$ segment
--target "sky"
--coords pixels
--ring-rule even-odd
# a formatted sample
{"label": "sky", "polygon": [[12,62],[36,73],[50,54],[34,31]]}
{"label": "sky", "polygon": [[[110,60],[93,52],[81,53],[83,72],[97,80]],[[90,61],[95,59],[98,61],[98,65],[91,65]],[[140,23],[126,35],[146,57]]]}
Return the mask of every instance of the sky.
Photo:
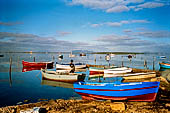
{"label": "sky", "polygon": [[73,50],[86,50],[98,52],[170,52],[170,0],[0,0],[0,52],[21,52],[25,51],[42,52],[69,52]]}

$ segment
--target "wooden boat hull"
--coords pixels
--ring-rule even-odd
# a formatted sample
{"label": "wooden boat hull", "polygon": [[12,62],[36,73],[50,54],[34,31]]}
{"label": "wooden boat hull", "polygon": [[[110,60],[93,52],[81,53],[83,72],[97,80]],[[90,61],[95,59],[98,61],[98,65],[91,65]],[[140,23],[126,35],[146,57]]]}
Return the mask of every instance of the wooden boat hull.
{"label": "wooden boat hull", "polygon": [[[59,70],[71,70],[70,64],[56,64],[56,69]],[[86,67],[86,65],[84,64],[75,64],[75,70],[80,69],[85,69]]]}
{"label": "wooden boat hull", "polygon": [[122,67],[121,68],[117,68],[109,69],[104,69],[104,74],[116,74],[125,73],[132,72],[132,68]]}
{"label": "wooden boat hull", "polygon": [[111,74],[104,74],[104,76],[105,78],[110,77],[123,77],[125,79],[143,79],[156,77],[156,73],[154,72],[147,72],[145,73],[127,73],[129,74],[125,73]]}
{"label": "wooden boat hull", "polygon": [[160,67],[161,68],[165,68],[170,69],[170,64],[166,63],[159,63]]}
{"label": "wooden boat hull", "polygon": [[142,74],[143,73],[136,75],[132,75],[128,74],[130,75],[127,74],[126,76],[123,76],[123,79],[128,80],[132,80],[135,79],[133,80],[137,79],[135,80],[139,79],[143,79],[152,78],[156,77],[156,73],[144,73]]}
{"label": "wooden boat hull", "polygon": [[81,82],[77,82],[73,84],[75,92],[83,96],[83,98],[88,97],[93,99],[97,99],[108,100],[106,99],[113,100],[119,100],[136,101],[154,101],[156,97],[157,92],[158,92],[160,82],[143,82],[125,83],[118,84],[114,83],[93,83]]}
{"label": "wooden boat hull", "polygon": [[56,81],[63,82],[68,82],[72,83],[78,81],[83,81],[85,79],[85,75],[77,74],[76,73],[62,74],[57,73],[54,71],[46,71],[45,69],[41,69],[42,77],[43,79],[48,80]]}
{"label": "wooden boat hull", "polygon": [[24,68],[25,67],[36,67],[47,68],[45,67],[49,68],[53,68],[53,66],[54,62],[28,62],[23,60],[22,63]]}
{"label": "wooden boat hull", "polygon": [[100,68],[90,67],[89,70],[89,75],[99,75],[99,74],[103,75],[104,73],[104,68]]}

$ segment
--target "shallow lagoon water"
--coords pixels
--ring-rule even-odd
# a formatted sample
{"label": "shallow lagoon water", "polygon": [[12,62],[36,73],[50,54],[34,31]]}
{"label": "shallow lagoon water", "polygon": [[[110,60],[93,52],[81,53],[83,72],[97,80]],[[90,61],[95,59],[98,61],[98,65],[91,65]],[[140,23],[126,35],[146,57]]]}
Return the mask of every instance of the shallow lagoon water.
{"label": "shallow lagoon water", "polygon": [[[87,56],[81,57],[77,54],[78,55],[74,58],[70,58],[69,59],[68,54],[62,54],[64,55],[64,59],[63,60],[59,60],[58,58],[58,54],[51,53],[47,54],[38,53],[34,54],[22,53],[4,53],[4,57],[0,57],[0,107],[8,105],[14,105],[24,103],[36,102],[40,99],[67,99],[74,98],[81,99],[80,95],[76,94],[69,84],[63,84],[59,83],[55,84],[51,82],[48,82],[48,80],[45,84],[41,76],[40,70],[35,70],[26,72],[22,72],[22,60],[29,61],[33,61],[34,57],[37,62],[40,61],[52,61],[60,63],[69,63],[71,59],[73,59],[75,63],[81,62],[82,63],[90,64],[103,65],[113,65],[121,66],[123,60],[123,65],[128,67],[144,69],[144,60],[148,61],[147,62],[147,68],[149,69],[153,69],[153,57],[155,57],[154,63],[155,65],[155,69],[159,71],[159,62],[166,61],[168,61],[170,57],[166,55],[167,59],[160,59],[158,58],[159,54],[137,54],[136,57],[129,60],[126,55],[117,55],[110,60],[109,62],[105,61],[105,55],[103,54],[88,54]],[[12,58],[12,71],[10,76],[9,70],[10,64],[8,59]],[[87,73],[87,78],[88,76],[88,71]],[[96,61],[95,63],[95,59],[96,57]],[[24,102],[24,100],[28,100],[26,101]],[[88,80],[88,78],[85,79]]]}

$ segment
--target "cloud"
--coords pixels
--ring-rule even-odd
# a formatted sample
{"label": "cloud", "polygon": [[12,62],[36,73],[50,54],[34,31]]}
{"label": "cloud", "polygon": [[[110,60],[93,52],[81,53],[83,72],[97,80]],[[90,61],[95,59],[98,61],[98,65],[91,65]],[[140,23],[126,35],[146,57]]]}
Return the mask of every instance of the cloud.
{"label": "cloud", "polygon": [[132,30],[130,29],[124,29],[126,30],[122,30],[127,33],[132,32]]}
{"label": "cloud", "polygon": [[100,37],[95,40],[96,41],[104,42],[108,42],[111,43],[109,42],[113,43],[118,42],[122,42],[127,41],[134,40],[137,38],[133,38],[125,35],[123,36],[112,34],[110,35],[105,35]]}
{"label": "cloud", "polygon": [[22,22],[1,22],[0,20],[0,25],[7,26],[12,26],[16,25],[23,24]]}
{"label": "cloud", "polygon": [[148,31],[136,32],[132,32],[132,35],[137,36],[139,36],[151,38],[170,38],[170,31],[163,30],[165,31],[161,30],[163,31]]}
{"label": "cloud", "polygon": [[113,27],[119,27],[125,24],[129,24],[140,23],[150,23],[150,21],[144,20],[122,20],[124,21],[116,22],[107,22],[96,24],[92,24],[89,26],[94,27],[99,27],[105,25]]}
{"label": "cloud", "polygon": [[165,4],[157,2],[146,2],[146,3],[138,5],[137,7],[142,8],[152,8],[161,7],[165,5]]}
{"label": "cloud", "polygon": [[110,8],[105,11],[108,13],[116,13],[128,11],[131,9],[124,5],[120,5],[118,6],[117,6]]}
{"label": "cloud", "polygon": [[169,3],[164,2],[160,1],[156,1],[152,0],[149,2],[147,2],[143,0],[66,0],[66,3],[69,5],[81,5],[85,7],[87,7],[93,9],[97,9],[102,10],[108,13],[117,13],[130,11],[131,9],[135,11],[137,11],[141,10],[145,8],[153,8],[162,7],[169,4]]}
{"label": "cloud", "polygon": [[[112,35],[106,35],[96,38],[95,42],[96,40],[97,42],[97,46],[95,47],[101,47],[108,48],[105,50],[112,51],[110,50],[115,51],[134,51],[138,52],[141,51],[139,52],[149,51],[153,52],[154,50],[154,52],[159,50],[160,51],[167,50],[165,45],[166,45],[168,44],[157,43],[151,40],[146,40],[136,37],[132,36],[120,35],[110,34]],[[158,47],[162,47],[162,49],[160,48]]]}
{"label": "cloud", "polygon": [[92,24],[89,26],[94,27],[99,27],[103,25],[104,24]]}
{"label": "cloud", "polygon": [[89,43],[81,42],[75,42],[60,40],[55,39],[57,38],[51,37],[44,37],[32,34],[17,33],[5,32],[0,32],[0,51],[32,51],[43,51],[41,52],[48,51],[70,51],[72,49],[79,49],[84,47],[85,48],[90,46]]}
{"label": "cloud", "polygon": [[72,34],[72,32],[59,31],[56,31],[58,36],[62,37]]}

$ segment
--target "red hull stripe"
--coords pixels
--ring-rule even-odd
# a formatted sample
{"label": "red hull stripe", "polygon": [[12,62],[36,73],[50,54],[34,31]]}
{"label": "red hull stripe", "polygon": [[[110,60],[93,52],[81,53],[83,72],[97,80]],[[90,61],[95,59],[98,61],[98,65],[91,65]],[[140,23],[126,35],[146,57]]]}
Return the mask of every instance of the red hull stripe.
{"label": "red hull stripe", "polygon": [[151,87],[146,87],[140,88],[128,89],[124,89],[116,90],[102,89],[89,89],[79,88],[75,88],[73,89],[83,90],[87,90],[100,91],[122,91],[135,90],[139,90],[144,89],[155,88],[159,86],[153,86]]}
{"label": "red hull stripe", "polygon": [[156,97],[157,93],[153,93],[141,95],[133,96],[128,96],[120,97],[106,96],[96,95],[83,93],[77,92],[78,94],[82,95],[83,100],[84,99],[93,100],[99,99],[108,100],[121,100],[136,101],[154,101]]}

